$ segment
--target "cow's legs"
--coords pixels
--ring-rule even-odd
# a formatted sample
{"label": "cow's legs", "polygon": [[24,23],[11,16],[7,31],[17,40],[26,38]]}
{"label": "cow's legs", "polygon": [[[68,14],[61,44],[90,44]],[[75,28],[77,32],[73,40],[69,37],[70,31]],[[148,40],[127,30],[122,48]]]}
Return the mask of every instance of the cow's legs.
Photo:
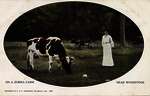
{"label": "cow's legs", "polygon": [[48,71],[51,71],[52,64],[53,60],[52,61],[52,56],[49,56],[49,63],[48,61],[49,65]]}
{"label": "cow's legs", "polygon": [[30,70],[34,70],[34,55],[33,57],[34,53],[30,50],[29,49],[27,56],[27,68]]}

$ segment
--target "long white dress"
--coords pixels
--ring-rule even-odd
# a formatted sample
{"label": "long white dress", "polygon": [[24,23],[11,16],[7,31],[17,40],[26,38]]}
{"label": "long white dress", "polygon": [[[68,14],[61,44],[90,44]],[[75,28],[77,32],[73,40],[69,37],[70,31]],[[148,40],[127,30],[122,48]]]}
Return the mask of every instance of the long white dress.
{"label": "long white dress", "polygon": [[112,47],[114,47],[114,43],[111,36],[109,35],[103,35],[102,40],[103,53],[103,57],[102,64],[104,66],[114,66],[114,64],[112,56]]}

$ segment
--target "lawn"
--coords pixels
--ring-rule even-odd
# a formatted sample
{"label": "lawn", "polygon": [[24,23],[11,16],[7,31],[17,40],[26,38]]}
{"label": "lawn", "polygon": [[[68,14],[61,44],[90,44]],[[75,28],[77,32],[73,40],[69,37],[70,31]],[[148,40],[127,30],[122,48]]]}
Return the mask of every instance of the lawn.
{"label": "lawn", "polygon": [[[31,77],[36,80],[40,81],[44,83],[50,84],[58,86],[73,87],[83,86],[87,86],[99,84],[106,82],[108,81],[106,80],[112,80],[119,77],[123,75],[134,67],[137,63],[141,56],[141,51],[139,52],[131,52],[131,54],[121,55],[123,54],[120,55],[118,50],[123,50],[121,49],[113,49],[113,57],[115,65],[116,66],[112,67],[109,68],[101,66],[102,58],[102,49],[101,47],[93,48],[79,48],[81,49],[76,48],[73,44],[66,42],[64,44],[66,51],[69,56],[74,56],[75,58],[75,65],[74,63],[71,67],[73,71],[73,73],[68,75],[68,74],[65,73],[64,70],[59,69],[58,67],[54,65],[51,72],[48,72],[48,58],[46,57],[39,57],[41,58],[35,60],[35,71],[31,72],[29,72],[25,69],[27,69],[26,58],[27,50],[26,43],[24,42],[5,42],[4,45],[6,53],[9,59],[15,67],[23,73],[30,77]],[[82,74],[87,74],[87,78],[82,76],[84,75]]]}

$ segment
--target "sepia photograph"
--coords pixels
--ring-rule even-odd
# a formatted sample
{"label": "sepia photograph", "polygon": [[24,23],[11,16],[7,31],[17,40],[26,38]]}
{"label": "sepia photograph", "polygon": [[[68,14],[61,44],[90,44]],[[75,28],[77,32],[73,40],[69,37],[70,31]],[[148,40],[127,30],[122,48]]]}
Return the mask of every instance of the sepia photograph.
{"label": "sepia photograph", "polygon": [[123,76],[130,71],[136,66],[140,59],[143,53],[144,45],[144,41],[142,33],[138,27],[130,18],[125,15],[114,9],[100,4],[88,2],[74,1],[67,1],[65,2],[61,2],[53,3],[41,6],[28,11],[20,16],[11,24],[6,32],[3,43],[5,52],[7,57],[15,68],[25,75],[30,77],[36,80],[50,85],[66,87],[83,87],[92,86],[109,82]]}

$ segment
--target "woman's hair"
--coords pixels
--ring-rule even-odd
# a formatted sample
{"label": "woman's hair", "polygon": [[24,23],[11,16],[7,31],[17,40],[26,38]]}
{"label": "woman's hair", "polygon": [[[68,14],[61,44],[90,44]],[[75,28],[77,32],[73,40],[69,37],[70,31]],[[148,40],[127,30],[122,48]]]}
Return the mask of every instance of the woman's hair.
{"label": "woman's hair", "polygon": [[104,34],[108,34],[108,31],[106,30],[105,29]]}

